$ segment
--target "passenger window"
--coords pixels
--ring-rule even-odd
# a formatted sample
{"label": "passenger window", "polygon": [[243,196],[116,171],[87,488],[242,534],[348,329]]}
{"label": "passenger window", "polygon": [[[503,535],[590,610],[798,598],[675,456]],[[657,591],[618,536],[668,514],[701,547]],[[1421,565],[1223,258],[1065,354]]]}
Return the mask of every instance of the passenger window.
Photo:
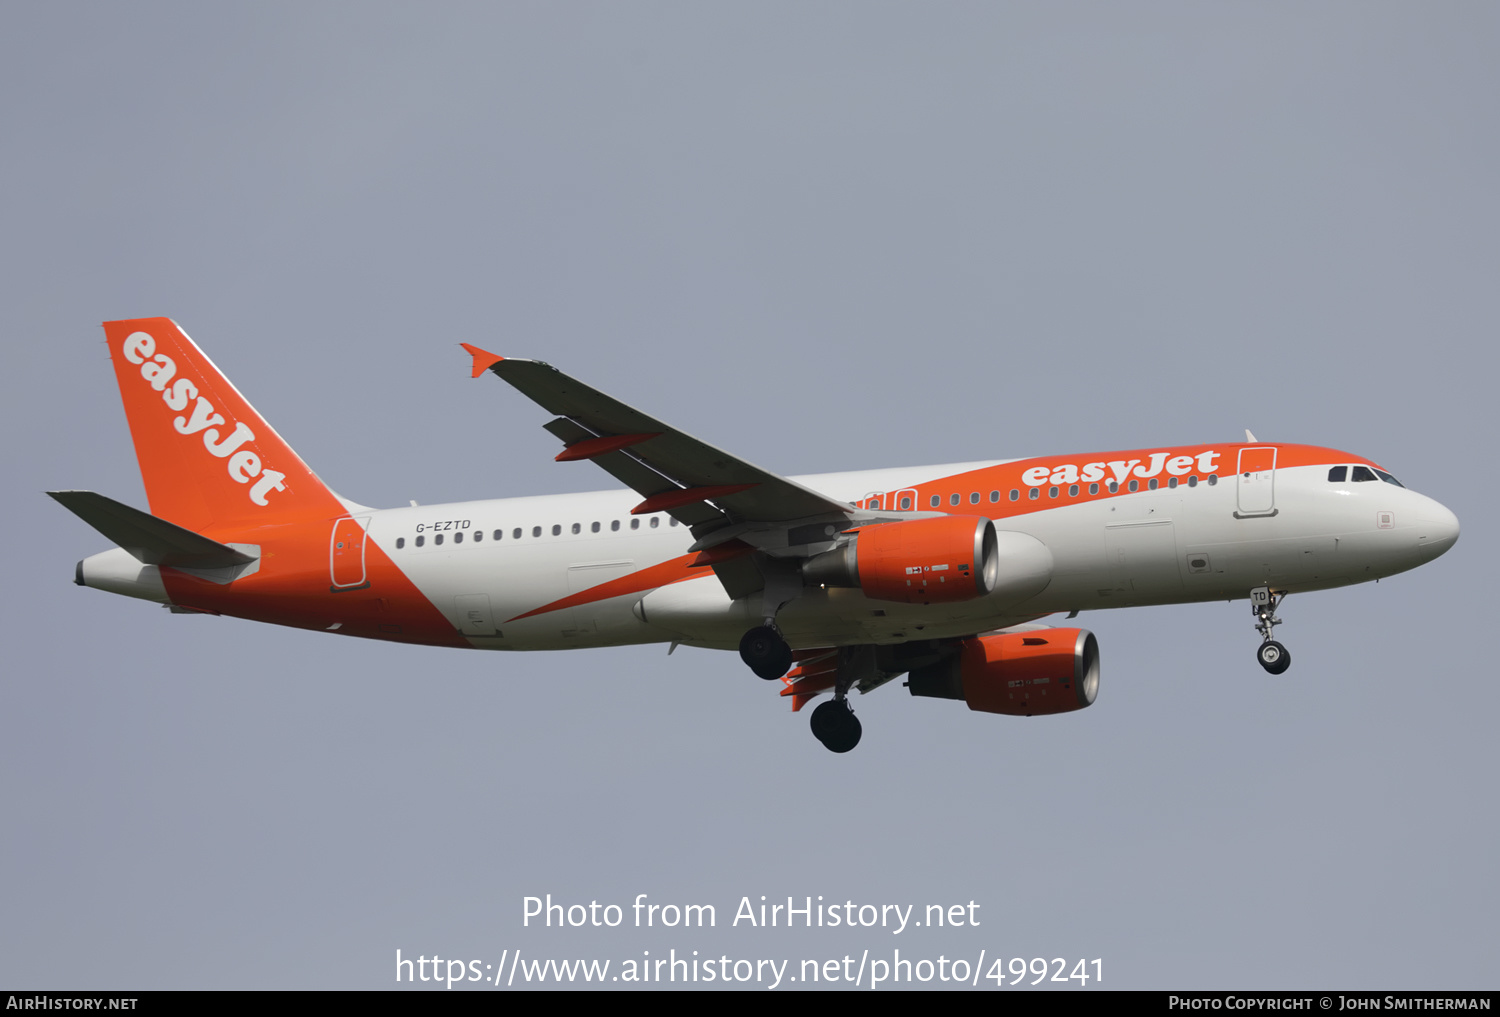
{"label": "passenger window", "polygon": [[1029,498],[1032,500],[1037,500],[1040,495],[1040,490],[1037,488],[1031,488],[1029,491]]}
{"label": "passenger window", "polygon": [[561,524],[554,524],[551,529],[551,534],[554,536],[559,536],[561,533]]}
{"label": "passenger window", "polygon": [[595,521],[591,523],[591,532],[596,533],[600,532],[601,527],[599,521]]}
{"label": "passenger window", "polygon": [[930,501],[930,505],[935,508],[940,506],[941,500],[939,495],[932,495]]}
{"label": "passenger window", "polygon": [[1137,480],[1132,479],[1129,483],[1128,490],[1133,493],[1139,490],[1139,484]]}
{"label": "passenger window", "polygon": [[1364,482],[1375,481],[1378,479],[1372,470],[1364,466],[1355,466],[1353,471],[1352,480],[1356,482]]}
{"label": "passenger window", "polygon": [[542,527],[538,525],[533,527],[532,532],[532,536],[535,538],[539,538],[542,534]]}
{"label": "passenger window", "polygon": [[633,531],[639,529],[640,522],[640,518],[632,518],[630,521],[630,527]]}
{"label": "passenger window", "polygon": [[1049,488],[1049,498],[1054,498],[1058,497],[1059,489],[1056,485]]}
{"label": "passenger window", "polygon": [[1013,502],[1019,500],[1019,490],[1015,489],[1011,489],[1009,496],[1009,500]]}
{"label": "passenger window", "polygon": [[650,524],[649,524],[651,528],[658,528],[660,523],[659,517],[652,516],[650,520]]}
{"label": "passenger window", "polygon": [[960,496],[957,492],[950,495],[950,506],[958,506],[960,502]]}
{"label": "passenger window", "polygon": [[679,525],[679,521],[674,517],[669,517],[669,525],[673,527]]}
{"label": "passenger window", "polygon": [[1000,492],[997,490],[992,490],[990,493],[989,499],[991,503],[998,503],[1000,499]]}
{"label": "passenger window", "polygon": [[1198,479],[1196,475],[1190,475],[1187,482],[1189,487],[1192,488],[1196,487],[1198,483]]}
{"label": "passenger window", "polygon": [[620,524],[619,520],[611,520],[611,531],[614,532],[618,531],[620,528]]}
{"label": "passenger window", "polygon": [[397,538],[395,545],[398,550],[404,548],[404,538]]}
{"label": "passenger window", "polygon": [[435,546],[443,544],[444,540],[444,535],[440,533],[434,536],[434,542]]}
{"label": "passenger window", "polygon": [[415,539],[415,546],[420,547],[424,546],[425,540],[424,536],[418,535]]}
{"label": "passenger window", "polygon": [[572,524],[571,529],[572,534],[576,535],[581,532],[581,524],[576,522]]}
{"label": "passenger window", "polygon": [[463,542],[464,534],[461,530],[460,532],[455,533],[454,538],[454,542],[458,544]]}
{"label": "passenger window", "polygon": [[1148,486],[1150,490],[1157,490],[1159,485],[1158,484],[1158,480],[1155,478],[1150,478]]}
{"label": "passenger window", "polygon": [[513,539],[521,539],[523,532],[522,528],[517,527],[513,529],[512,536]]}
{"label": "passenger window", "polygon": [[1330,469],[1328,475],[1328,481],[1334,483],[1341,483],[1347,480],[1348,466],[1337,466]]}
{"label": "passenger window", "polygon": [[1169,478],[1168,485],[1169,489],[1173,489],[1177,488],[1179,483],[1178,478],[1174,476],[1174,477]]}
{"label": "passenger window", "polygon": [[1210,474],[1207,478],[1207,482],[1210,486],[1214,486],[1218,483],[1218,478],[1217,474]]}
{"label": "passenger window", "polygon": [[1117,493],[1119,489],[1119,485],[1117,481],[1111,481],[1108,485],[1108,490],[1110,494]]}
{"label": "passenger window", "polygon": [[1076,497],[1079,492],[1079,485],[1074,484],[1069,486],[1069,497]]}
{"label": "passenger window", "polygon": [[1097,495],[1099,492],[1099,487],[1098,483],[1091,483],[1089,487],[1089,495]]}
{"label": "passenger window", "polygon": [[907,511],[911,509],[912,505],[912,499],[909,497],[902,497],[900,501],[900,507],[902,511]]}
{"label": "passenger window", "polygon": [[971,504],[979,504],[980,500],[980,492],[972,492],[969,499]]}

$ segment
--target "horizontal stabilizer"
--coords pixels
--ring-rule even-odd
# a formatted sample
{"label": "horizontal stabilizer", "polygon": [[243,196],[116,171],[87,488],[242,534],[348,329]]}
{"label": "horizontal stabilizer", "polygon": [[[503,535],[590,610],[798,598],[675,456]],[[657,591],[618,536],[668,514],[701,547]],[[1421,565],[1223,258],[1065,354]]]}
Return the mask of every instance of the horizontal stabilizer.
{"label": "horizontal stabilizer", "polygon": [[218,569],[247,564],[255,559],[251,556],[172,523],[94,492],[86,491],[56,491],[47,494],[143,564],[196,569]]}

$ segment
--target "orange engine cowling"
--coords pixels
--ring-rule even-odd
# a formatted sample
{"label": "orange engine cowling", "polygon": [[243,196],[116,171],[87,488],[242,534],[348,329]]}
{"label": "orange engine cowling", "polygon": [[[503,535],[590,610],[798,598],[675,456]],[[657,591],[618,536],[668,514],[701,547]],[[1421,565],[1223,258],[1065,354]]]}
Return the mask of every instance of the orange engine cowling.
{"label": "orange engine cowling", "polygon": [[1074,628],[1059,628],[971,637],[959,641],[957,652],[941,662],[911,672],[907,687],[913,695],[965,700],[971,710],[1025,716],[1070,712],[1092,705],[1097,695],[1100,669],[1097,641],[1090,631]]}
{"label": "orange engine cowling", "polygon": [[858,586],[868,597],[881,600],[923,604],[957,602],[984,596],[995,588],[999,572],[999,554],[993,521],[985,516],[955,515],[863,527],[848,544],[810,560],[802,568],[805,581],[836,586]]}

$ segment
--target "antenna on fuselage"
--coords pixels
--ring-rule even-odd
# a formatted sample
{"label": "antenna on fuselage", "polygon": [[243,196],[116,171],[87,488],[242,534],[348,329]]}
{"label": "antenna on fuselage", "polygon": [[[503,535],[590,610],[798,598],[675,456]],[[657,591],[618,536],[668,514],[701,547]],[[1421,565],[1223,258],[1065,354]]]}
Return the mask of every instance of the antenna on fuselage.
{"label": "antenna on fuselage", "polygon": [[1253,443],[1258,443],[1258,440],[1247,427],[1245,430],[1245,435],[1248,442]]}

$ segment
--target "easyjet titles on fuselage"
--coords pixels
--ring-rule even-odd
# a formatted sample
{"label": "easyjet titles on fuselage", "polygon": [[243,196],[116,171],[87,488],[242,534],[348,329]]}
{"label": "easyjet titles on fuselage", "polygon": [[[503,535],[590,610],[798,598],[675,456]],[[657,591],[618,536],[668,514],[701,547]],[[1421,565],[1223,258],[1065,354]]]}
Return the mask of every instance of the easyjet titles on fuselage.
{"label": "easyjet titles on fuselage", "polygon": [[1055,485],[1098,482],[1105,478],[1107,468],[1116,483],[1124,483],[1128,477],[1151,478],[1164,472],[1174,476],[1184,476],[1196,471],[1206,474],[1214,472],[1216,459],[1221,457],[1221,452],[1210,450],[1194,455],[1174,455],[1170,452],[1151,453],[1149,461],[1137,459],[1087,463],[1080,467],[1073,463],[1036,467],[1026,470],[1022,475],[1023,483],[1034,487],[1049,483]]}

